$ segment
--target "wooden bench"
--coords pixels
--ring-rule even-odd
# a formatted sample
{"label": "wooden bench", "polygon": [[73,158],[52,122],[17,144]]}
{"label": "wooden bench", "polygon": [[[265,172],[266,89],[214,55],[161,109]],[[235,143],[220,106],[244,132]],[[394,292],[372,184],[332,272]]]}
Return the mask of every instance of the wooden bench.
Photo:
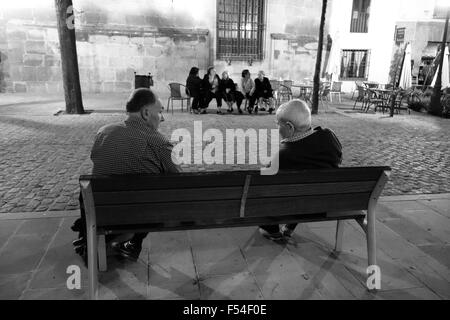
{"label": "wooden bench", "polygon": [[336,220],[337,224],[335,251],[341,251],[343,231],[342,220],[355,219],[362,226],[367,236],[368,264],[376,266],[375,218],[375,205],[388,179],[390,167],[371,167],[369,168],[343,168],[337,169],[281,172],[274,176],[262,176],[259,171],[188,173],[165,175],[118,176],[114,177],[84,176],[80,177],[80,184],[86,212],[88,243],[89,297],[97,299],[97,270],[106,271],[107,267],[106,260],[105,235],[125,233],[185,230],[253,226],[272,224],[314,222]]}

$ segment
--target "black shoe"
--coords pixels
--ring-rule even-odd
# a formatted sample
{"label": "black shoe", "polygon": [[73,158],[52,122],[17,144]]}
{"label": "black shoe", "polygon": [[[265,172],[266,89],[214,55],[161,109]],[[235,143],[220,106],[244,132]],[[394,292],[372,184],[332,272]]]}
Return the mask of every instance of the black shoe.
{"label": "black shoe", "polygon": [[288,228],[287,225],[285,225],[281,227],[281,232],[283,236],[287,238],[291,238],[295,230]]}
{"label": "black shoe", "polygon": [[249,114],[252,114],[253,110],[252,108],[248,108],[247,110]]}
{"label": "black shoe", "polygon": [[72,243],[74,247],[78,247],[82,245],[86,245],[86,239],[83,237],[80,238],[75,240]]}
{"label": "black shoe", "polygon": [[269,114],[272,114],[275,109],[274,108],[270,108],[268,111]]}
{"label": "black shoe", "polygon": [[280,232],[273,233],[269,233],[269,232],[261,228],[260,227],[259,231],[261,234],[263,236],[268,239],[272,241],[278,242],[282,241],[286,241],[285,240],[282,233]]}
{"label": "black shoe", "polygon": [[142,246],[134,243],[130,241],[126,241],[118,244],[114,247],[119,254],[123,257],[130,260],[135,261],[137,261],[141,252],[142,248]]}
{"label": "black shoe", "polygon": [[207,114],[206,110],[203,110],[199,113],[202,114]]}
{"label": "black shoe", "polygon": [[227,112],[229,113],[231,113],[235,110],[231,109],[228,109]]}
{"label": "black shoe", "polygon": [[267,110],[264,108],[260,108],[259,111],[263,111],[263,112]]}
{"label": "black shoe", "polygon": [[239,108],[238,110],[239,114],[243,114],[243,111]]}
{"label": "black shoe", "polygon": [[256,113],[257,115],[259,110],[257,106],[254,111],[255,115]]}

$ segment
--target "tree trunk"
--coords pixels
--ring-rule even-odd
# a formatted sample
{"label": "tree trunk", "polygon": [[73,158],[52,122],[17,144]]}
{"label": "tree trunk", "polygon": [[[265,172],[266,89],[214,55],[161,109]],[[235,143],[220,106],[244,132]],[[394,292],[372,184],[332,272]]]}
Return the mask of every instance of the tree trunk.
{"label": "tree trunk", "polygon": [[312,103],[312,114],[317,114],[318,112],[319,101],[320,79],[321,68],[322,62],[323,44],[325,24],[326,16],[327,4],[327,0],[322,0],[322,10],[320,26],[319,33],[318,49],[316,63],[314,79],[314,83]]}
{"label": "tree trunk", "polygon": [[67,114],[81,114],[85,113],[83,106],[79,75],[76,44],[75,29],[72,0],[55,0],[55,4],[57,19],[57,23],[60,45],[62,72]]}

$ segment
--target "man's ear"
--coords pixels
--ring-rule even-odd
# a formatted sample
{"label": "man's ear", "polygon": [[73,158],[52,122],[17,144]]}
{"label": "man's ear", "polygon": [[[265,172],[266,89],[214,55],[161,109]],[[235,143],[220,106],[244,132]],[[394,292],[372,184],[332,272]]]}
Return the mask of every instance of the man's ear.
{"label": "man's ear", "polygon": [[149,116],[149,113],[148,108],[145,108],[141,109],[141,117],[145,120],[147,120]]}
{"label": "man's ear", "polygon": [[290,130],[295,131],[295,127],[292,123],[288,121],[288,122],[285,123],[289,126]]}

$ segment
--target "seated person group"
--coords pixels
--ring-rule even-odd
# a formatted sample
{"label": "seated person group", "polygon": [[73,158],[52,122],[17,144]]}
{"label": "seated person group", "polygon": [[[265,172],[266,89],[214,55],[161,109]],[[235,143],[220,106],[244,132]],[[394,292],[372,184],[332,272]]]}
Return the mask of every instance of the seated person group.
{"label": "seated person group", "polygon": [[243,114],[242,105],[243,101],[247,99],[246,110],[249,114],[253,113],[258,113],[258,111],[265,111],[264,104],[268,104],[268,112],[272,113],[274,109],[273,91],[269,80],[261,70],[258,74],[258,76],[254,81],[251,77],[249,70],[243,70],[240,86],[231,79],[228,72],[224,71],[221,78],[217,75],[216,70],[212,67],[208,68],[207,72],[202,80],[199,76],[199,68],[193,67],[190,72],[186,82],[187,93],[193,98],[192,107],[194,113],[206,114],[206,111],[211,101],[215,99],[217,104],[217,113],[222,115],[222,102],[224,101],[228,107],[227,112],[230,113],[234,112],[233,106],[236,102],[238,114]]}
{"label": "seated person group", "polygon": [[[159,132],[160,123],[164,121],[162,113],[163,107],[161,101],[151,89],[137,89],[131,95],[126,105],[127,117],[124,122],[105,126],[98,131],[91,152],[91,159],[93,163],[93,175],[159,174],[176,173],[182,171],[172,160],[172,152],[173,146],[165,136]],[[319,127],[313,128],[311,121],[311,112],[307,104],[301,100],[292,100],[279,107],[276,113],[276,119],[281,139],[278,157],[280,170],[293,170],[331,168],[336,168],[340,165],[342,158],[342,147],[337,137],[331,130]],[[106,239],[118,255],[134,261],[138,258],[142,248],[143,241],[147,234],[142,233],[114,242],[113,238]],[[275,241],[283,241],[291,237],[296,225],[275,225],[261,226],[259,230],[265,238]],[[79,232],[78,239],[73,242],[76,252],[86,260],[86,230],[84,206],[80,195],[81,218],[76,221],[71,230]],[[225,101],[230,101],[234,98],[238,103],[242,101],[233,89],[232,80],[225,76],[221,83],[224,87]],[[218,84],[215,79],[204,96],[206,101],[220,98],[210,90]],[[247,98],[255,97],[254,87],[243,85]],[[204,82],[210,82],[207,76]]]}

